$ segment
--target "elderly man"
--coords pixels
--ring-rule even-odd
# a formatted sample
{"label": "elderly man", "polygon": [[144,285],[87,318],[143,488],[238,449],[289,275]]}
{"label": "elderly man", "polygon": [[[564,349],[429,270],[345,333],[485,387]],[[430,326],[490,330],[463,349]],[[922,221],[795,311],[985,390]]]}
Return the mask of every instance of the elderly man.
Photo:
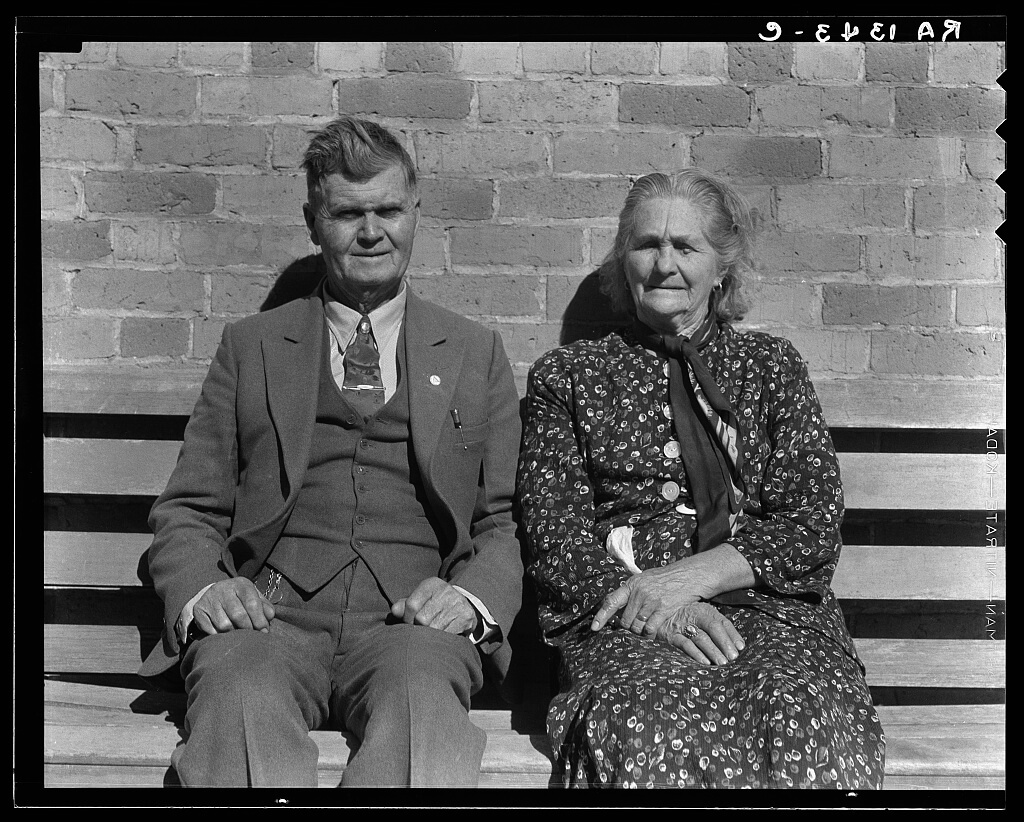
{"label": "elderly man", "polygon": [[467,716],[471,696],[482,687],[485,665],[500,679],[509,667],[508,632],[521,602],[522,563],[511,510],[520,428],[517,393],[499,335],[413,295],[405,279],[419,218],[417,182],[411,158],[391,133],[374,123],[342,116],[314,135],[304,156],[309,198],[303,209],[311,240],[321,249],[326,276],[313,294],[227,326],[188,427],[176,468],[151,513],[150,571],[165,608],[165,637],[139,670],[146,677],[179,665],[188,696],[184,741],[171,760],[185,786],[316,786],[318,752],[309,730],[340,725],[358,738],[358,749],[344,771],[342,785],[475,786],[486,737]]}

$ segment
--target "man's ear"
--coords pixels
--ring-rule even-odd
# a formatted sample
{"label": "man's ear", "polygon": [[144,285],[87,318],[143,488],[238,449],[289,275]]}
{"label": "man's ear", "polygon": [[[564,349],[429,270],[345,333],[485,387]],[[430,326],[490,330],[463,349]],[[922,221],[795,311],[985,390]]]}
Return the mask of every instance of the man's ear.
{"label": "man's ear", "polygon": [[320,246],[319,239],[315,223],[315,213],[308,202],[303,204],[303,213],[311,241],[315,246]]}

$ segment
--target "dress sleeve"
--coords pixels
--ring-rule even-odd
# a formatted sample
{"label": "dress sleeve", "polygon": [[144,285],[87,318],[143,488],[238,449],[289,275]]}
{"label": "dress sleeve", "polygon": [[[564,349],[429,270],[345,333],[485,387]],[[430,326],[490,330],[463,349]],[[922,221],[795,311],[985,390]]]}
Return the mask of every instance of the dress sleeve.
{"label": "dress sleeve", "polygon": [[626,581],[630,573],[607,554],[595,528],[594,488],[587,471],[588,461],[577,434],[578,428],[573,402],[573,379],[566,361],[556,353],[542,358],[530,371],[527,389],[524,430],[517,479],[517,503],[529,553],[528,572],[537,589],[541,628],[549,641],[560,631],[580,622],[598,608],[603,598]]}
{"label": "dress sleeve", "polygon": [[766,438],[770,450],[760,477],[747,477],[748,493],[752,491],[744,527],[726,543],[737,549],[750,563],[760,588],[818,603],[827,594],[839,557],[841,544],[840,533],[844,510],[840,471],[833,444],[804,361],[789,341],[779,340],[780,345],[768,359],[763,384],[766,427],[758,430],[758,436]]}

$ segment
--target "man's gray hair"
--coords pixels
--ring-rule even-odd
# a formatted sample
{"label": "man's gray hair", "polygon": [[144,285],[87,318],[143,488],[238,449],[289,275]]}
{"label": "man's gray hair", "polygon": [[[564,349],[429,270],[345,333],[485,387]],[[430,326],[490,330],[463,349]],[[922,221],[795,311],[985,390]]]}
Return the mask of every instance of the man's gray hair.
{"label": "man's gray hair", "polygon": [[342,115],[314,133],[305,152],[302,167],[306,171],[308,193],[311,201],[319,193],[321,180],[335,172],[354,182],[365,182],[397,164],[401,167],[409,190],[416,196],[417,180],[414,164],[407,151],[391,132],[379,124],[347,115]]}

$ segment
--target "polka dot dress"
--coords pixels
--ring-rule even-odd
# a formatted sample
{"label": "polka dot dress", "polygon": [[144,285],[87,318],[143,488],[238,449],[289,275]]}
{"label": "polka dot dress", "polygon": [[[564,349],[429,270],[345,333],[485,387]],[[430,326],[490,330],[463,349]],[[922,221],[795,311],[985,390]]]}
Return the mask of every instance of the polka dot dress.
{"label": "polka dot dress", "polygon": [[607,534],[617,526],[632,525],[634,558],[640,569],[661,567],[693,554],[696,521],[672,421],[666,360],[643,347],[628,330],[550,351],[531,369],[517,495],[531,554],[528,571],[537,588],[541,627],[547,642],[560,650],[560,691],[549,707],[547,724],[561,781],[567,786],[880,789],[884,770],[884,737],[858,657],[829,584],[839,558],[843,503],[839,469],[830,437],[804,363],[788,341],[760,333],[740,333],[725,323],[718,338],[701,355],[737,413],[741,431],[747,500],[745,528],[728,541],[749,562],[757,580],[755,587],[714,601],[747,642],[738,659],[722,667],[698,663],[662,640],[634,635],[612,621],[597,633],[588,627],[603,598],[623,584],[631,573],[605,551]]}

